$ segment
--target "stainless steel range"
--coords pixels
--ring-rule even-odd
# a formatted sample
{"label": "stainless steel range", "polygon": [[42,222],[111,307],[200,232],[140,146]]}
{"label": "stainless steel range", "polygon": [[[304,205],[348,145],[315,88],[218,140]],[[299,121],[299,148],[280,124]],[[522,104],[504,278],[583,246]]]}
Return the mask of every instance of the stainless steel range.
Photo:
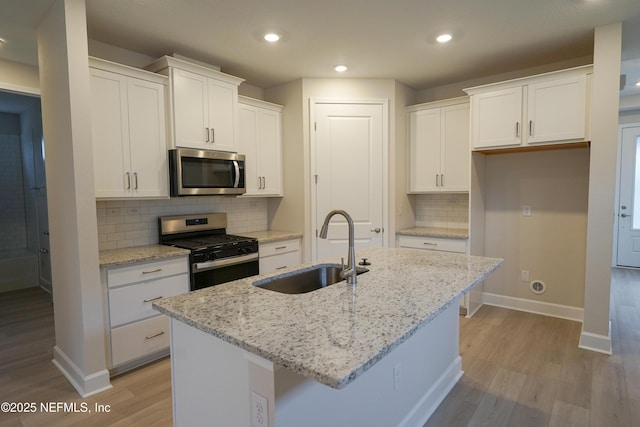
{"label": "stainless steel range", "polygon": [[209,213],[205,214],[197,214],[159,217],[160,243],[190,250],[191,280],[190,289],[195,290],[259,274],[259,266],[258,243],[256,239],[248,237],[226,234],[227,218],[226,213]]}

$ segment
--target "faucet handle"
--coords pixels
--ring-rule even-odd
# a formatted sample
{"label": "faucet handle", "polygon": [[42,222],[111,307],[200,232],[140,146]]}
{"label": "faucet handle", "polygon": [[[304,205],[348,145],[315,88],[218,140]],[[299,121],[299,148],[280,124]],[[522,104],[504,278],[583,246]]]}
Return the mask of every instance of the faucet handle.
{"label": "faucet handle", "polygon": [[341,269],[344,270],[345,270],[344,257],[341,257]]}

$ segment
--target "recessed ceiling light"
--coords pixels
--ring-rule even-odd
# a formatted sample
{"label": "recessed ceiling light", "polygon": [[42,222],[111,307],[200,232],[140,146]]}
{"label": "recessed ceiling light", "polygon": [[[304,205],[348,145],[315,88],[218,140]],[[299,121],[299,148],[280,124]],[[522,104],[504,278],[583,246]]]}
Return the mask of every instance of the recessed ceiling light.
{"label": "recessed ceiling light", "polygon": [[338,65],[334,68],[336,72],[340,72],[340,73],[344,72],[349,68],[345,65]]}
{"label": "recessed ceiling light", "polygon": [[268,33],[264,35],[264,39],[267,41],[272,43],[280,40],[280,35],[279,35],[275,33]]}
{"label": "recessed ceiling light", "polygon": [[0,46],[4,45],[6,41],[5,39],[1,38],[0,39]]}
{"label": "recessed ceiling light", "polygon": [[640,81],[636,83],[635,86],[636,86],[640,87]]}
{"label": "recessed ceiling light", "polygon": [[452,35],[448,34],[440,34],[436,39],[437,42],[441,43],[445,43],[450,41],[451,39],[452,41]]}

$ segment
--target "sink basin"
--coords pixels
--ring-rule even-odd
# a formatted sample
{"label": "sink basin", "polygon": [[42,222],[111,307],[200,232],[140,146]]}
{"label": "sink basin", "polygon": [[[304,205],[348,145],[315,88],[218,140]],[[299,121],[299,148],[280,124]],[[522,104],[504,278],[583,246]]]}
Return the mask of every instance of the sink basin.
{"label": "sink basin", "polygon": [[[289,294],[298,294],[310,292],[345,280],[340,277],[342,266],[338,264],[321,264],[310,268],[283,274],[279,276],[271,277],[253,282],[254,286],[277,292]],[[356,271],[358,275],[370,271],[362,267],[357,267]]]}

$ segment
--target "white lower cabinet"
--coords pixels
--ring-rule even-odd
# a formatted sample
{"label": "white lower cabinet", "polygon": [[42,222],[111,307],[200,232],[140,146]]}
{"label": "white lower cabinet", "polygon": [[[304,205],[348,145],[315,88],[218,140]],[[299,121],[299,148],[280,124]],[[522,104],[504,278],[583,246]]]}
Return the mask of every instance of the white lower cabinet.
{"label": "white lower cabinet", "polygon": [[166,355],[169,349],[169,319],[152,308],[152,302],[160,298],[189,292],[189,272],[187,256],[165,260],[141,263],[120,267],[107,268],[102,271],[103,288],[105,293],[109,368],[113,371],[121,372]]}
{"label": "white lower cabinet", "polygon": [[264,274],[300,264],[301,262],[301,239],[293,239],[261,244],[259,244],[259,270],[260,274]]}

